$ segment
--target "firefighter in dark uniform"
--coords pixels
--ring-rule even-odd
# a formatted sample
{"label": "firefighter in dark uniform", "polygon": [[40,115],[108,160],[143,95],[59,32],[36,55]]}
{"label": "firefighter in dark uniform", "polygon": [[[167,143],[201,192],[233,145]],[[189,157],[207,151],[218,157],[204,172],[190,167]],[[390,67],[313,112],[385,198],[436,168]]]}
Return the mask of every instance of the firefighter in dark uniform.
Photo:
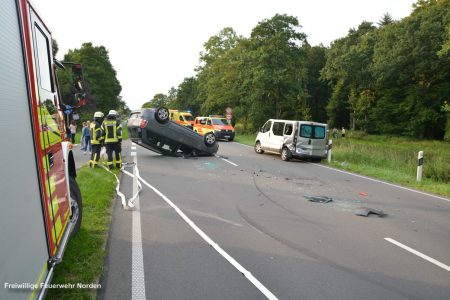
{"label": "firefighter in dark uniform", "polygon": [[114,169],[113,158],[113,151],[115,154],[115,166],[120,169],[122,165],[120,149],[121,137],[122,137],[121,130],[120,121],[117,120],[117,112],[114,110],[110,110],[108,114],[103,122],[102,127],[105,133],[105,146],[108,159],[107,165],[110,169]]}
{"label": "firefighter in dark uniform", "polygon": [[102,144],[104,140],[104,133],[102,129],[102,123],[104,115],[102,112],[95,112],[94,117],[94,122],[92,122],[90,126],[92,151],[90,163],[90,167],[97,167],[100,157],[100,155]]}

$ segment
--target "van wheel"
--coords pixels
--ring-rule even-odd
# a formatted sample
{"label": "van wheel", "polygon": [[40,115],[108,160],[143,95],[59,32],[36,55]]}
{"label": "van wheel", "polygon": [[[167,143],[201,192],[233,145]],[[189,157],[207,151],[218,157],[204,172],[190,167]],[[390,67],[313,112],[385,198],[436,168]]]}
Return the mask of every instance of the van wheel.
{"label": "van wheel", "polygon": [[290,150],[286,147],[285,147],[282,149],[281,158],[283,161],[288,161],[292,158],[292,154]]}
{"label": "van wheel", "polygon": [[256,153],[260,154],[264,153],[264,151],[261,146],[261,144],[258,140],[255,144],[254,149]]}
{"label": "van wheel", "polygon": [[75,178],[71,177],[69,177],[70,192],[71,198],[70,204],[71,206],[71,211],[70,222],[74,223],[74,226],[72,230],[71,235],[73,236],[77,233],[80,228],[82,219],[82,198],[80,190]]}
{"label": "van wheel", "polygon": [[215,135],[211,132],[210,132],[206,134],[205,133],[204,139],[206,146],[211,147],[216,143],[216,139]]}
{"label": "van wheel", "polygon": [[159,123],[163,124],[168,122],[169,120],[169,111],[168,109],[164,107],[161,107],[157,109],[155,113],[155,118]]}

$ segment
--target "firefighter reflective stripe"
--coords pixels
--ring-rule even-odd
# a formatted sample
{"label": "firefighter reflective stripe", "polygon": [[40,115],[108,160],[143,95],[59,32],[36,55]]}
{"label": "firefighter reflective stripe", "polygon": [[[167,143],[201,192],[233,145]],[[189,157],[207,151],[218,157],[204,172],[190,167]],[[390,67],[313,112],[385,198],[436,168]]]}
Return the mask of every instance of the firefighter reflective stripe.
{"label": "firefighter reflective stripe", "polygon": [[122,139],[122,129],[123,131],[122,123],[121,125],[118,121],[117,132],[117,137],[118,139]]}
{"label": "firefighter reflective stripe", "polygon": [[114,143],[118,142],[116,120],[105,120],[103,123],[103,128],[105,132],[105,143]]}
{"label": "firefighter reflective stripe", "polygon": [[93,145],[98,144],[100,144],[102,139],[104,138],[102,133],[102,129],[100,125],[96,122],[92,122],[90,127],[91,135],[91,142]]}

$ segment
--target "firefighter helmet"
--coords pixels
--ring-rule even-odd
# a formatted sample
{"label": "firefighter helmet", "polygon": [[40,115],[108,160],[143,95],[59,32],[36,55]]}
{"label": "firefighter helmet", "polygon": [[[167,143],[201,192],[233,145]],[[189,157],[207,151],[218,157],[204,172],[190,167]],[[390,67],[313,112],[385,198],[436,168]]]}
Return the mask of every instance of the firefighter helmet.
{"label": "firefighter helmet", "polygon": [[113,110],[110,110],[108,114],[110,115],[117,116],[118,115],[117,111]]}
{"label": "firefighter helmet", "polygon": [[105,115],[100,111],[98,111],[94,113],[94,118],[101,118]]}

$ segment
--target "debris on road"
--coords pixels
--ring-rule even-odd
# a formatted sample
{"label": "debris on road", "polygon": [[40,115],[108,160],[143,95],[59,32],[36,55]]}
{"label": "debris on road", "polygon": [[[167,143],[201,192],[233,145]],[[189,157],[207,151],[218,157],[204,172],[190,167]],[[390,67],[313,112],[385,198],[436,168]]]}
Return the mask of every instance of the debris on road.
{"label": "debris on road", "polygon": [[387,215],[381,210],[365,207],[361,207],[356,209],[355,214],[356,215],[360,216],[367,217],[371,214],[374,214],[378,216],[379,217],[383,217]]}
{"label": "debris on road", "polygon": [[333,201],[334,200],[330,197],[324,196],[314,196],[304,195],[303,197],[307,199],[312,202],[321,203],[328,203]]}
{"label": "debris on road", "polygon": [[368,196],[368,194],[364,192],[359,192],[359,195],[362,196]]}

